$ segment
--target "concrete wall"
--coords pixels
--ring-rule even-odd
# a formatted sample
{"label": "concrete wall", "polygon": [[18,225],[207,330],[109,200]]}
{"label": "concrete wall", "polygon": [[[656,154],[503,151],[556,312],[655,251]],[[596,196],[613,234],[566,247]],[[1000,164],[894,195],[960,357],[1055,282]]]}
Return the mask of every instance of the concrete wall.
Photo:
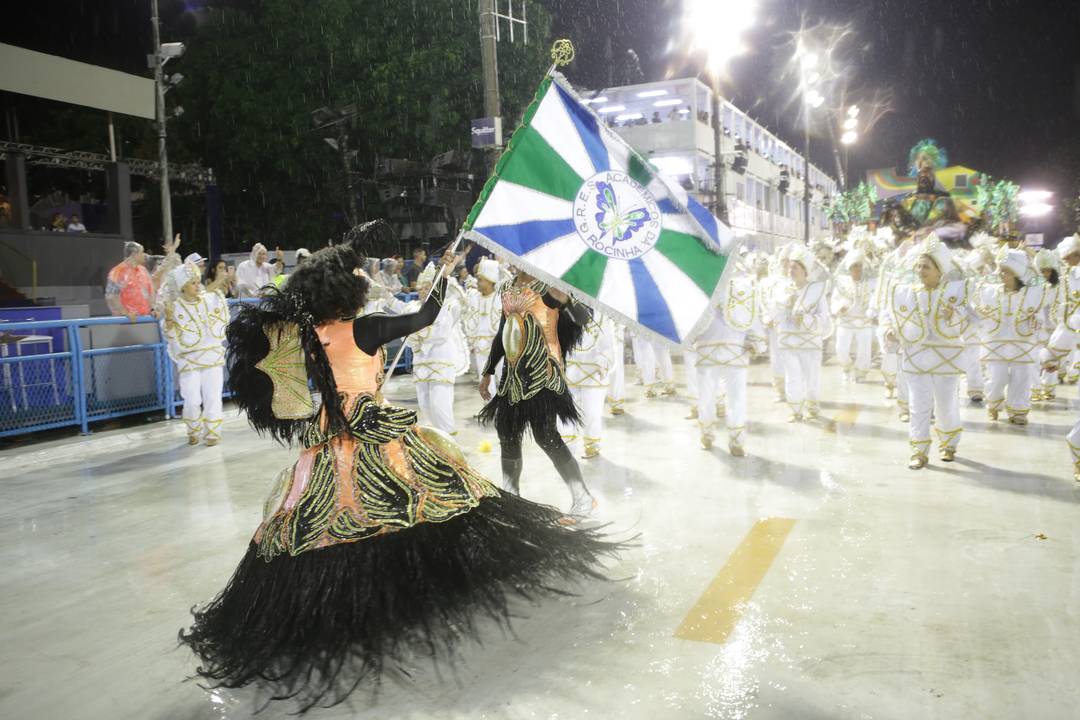
{"label": "concrete wall", "polygon": [[[43,297],[42,288],[103,288],[109,270],[123,259],[123,239],[117,236],[39,232],[6,232],[0,232],[0,278],[13,287],[28,288],[32,285],[32,266],[29,258],[37,262],[38,295]],[[93,299],[87,295],[82,301]]]}

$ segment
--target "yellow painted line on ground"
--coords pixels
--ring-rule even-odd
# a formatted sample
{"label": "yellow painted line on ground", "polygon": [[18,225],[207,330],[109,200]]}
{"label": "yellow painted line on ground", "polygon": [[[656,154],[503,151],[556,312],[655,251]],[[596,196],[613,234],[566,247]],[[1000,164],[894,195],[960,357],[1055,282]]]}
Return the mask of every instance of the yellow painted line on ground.
{"label": "yellow painted line on ground", "polygon": [[848,404],[841,408],[834,417],[826,422],[826,430],[833,433],[837,431],[838,426],[843,425],[849,427],[854,425],[862,407],[857,404]]}
{"label": "yellow painted line on ground", "polygon": [[723,644],[738,623],[750,599],[770,568],[796,521],[788,518],[767,518],[758,521],[729,558],[727,562],[687,615],[675,633],[675,637],[687,640]]}

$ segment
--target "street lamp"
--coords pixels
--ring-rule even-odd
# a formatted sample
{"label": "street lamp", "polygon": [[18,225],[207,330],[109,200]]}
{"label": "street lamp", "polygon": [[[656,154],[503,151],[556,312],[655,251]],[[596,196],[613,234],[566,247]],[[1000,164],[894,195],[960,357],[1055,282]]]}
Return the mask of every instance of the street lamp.
{"label": "street lamp", "polygon": [[804,190],[803,199],[804,221],[804,243],[810,245],[810,213],[811,187],[809,153],[810,149],[810,108],[819,108],[825,101],[824,96],[813,86],[821,79],[821,75],[816,69],[819,63],[819,55],[801,42],[796,46],[796,57],[800,71],[800,93],[803,99],[804,131],[804,167],[803,178]]}
{"label": "street lamp", "polygon": [[724,168],[721,145],[722,132],[720,116],[720,75],[728,61],[745,50],[742,41],[743,34],[753,25],[756,6],[756,0],[685,0],[684,31],[690,41],[691,50],[706,53],[706,69],[712,84],[712,97],[711,110],[714,135],[714,170],[715,200],[713,210],[716,215],[726,222],[727,212],[724,190]]}

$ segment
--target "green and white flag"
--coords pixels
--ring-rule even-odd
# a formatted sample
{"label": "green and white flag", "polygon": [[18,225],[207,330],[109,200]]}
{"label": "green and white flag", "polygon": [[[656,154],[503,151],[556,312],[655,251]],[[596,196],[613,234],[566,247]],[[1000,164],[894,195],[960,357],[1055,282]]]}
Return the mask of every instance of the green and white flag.
{"label": "green and white flag", "polygon": [[711,303],[720,292],[732,240],[731,232],[675,184],[668,181],[583,104],[560,74],[546,77],[465,223],[465,236],[510,261],[532,275],[563,290],[640,333],[668,343],[686,344],[712,320]]}

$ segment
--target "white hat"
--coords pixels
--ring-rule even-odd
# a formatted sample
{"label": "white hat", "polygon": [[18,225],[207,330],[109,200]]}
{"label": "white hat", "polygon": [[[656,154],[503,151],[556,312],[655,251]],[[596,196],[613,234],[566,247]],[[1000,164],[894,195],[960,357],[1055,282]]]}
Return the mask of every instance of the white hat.
{"label": "white hat", "polygon": [[857,249],[848,252],[845,256],[843,262],[843,268],[849,271],[851,267],[857,264],[862,265],[866,265],[866,256],[861,250]]}
{"label": "white hat", "polygon": [[787,257],[789,261],[799,263],[809,275],[813,271],[817,263],[816,257],[811,252],[809,248],[799,243],[793,243],[785,247],[790,248]]}
{"label": "white hat", "polygon": [[192,253],[184,258],[184,263],[187,264],[196,265],[196,266],[200,263],[205,262],[205,258],[204,258],[198,253]]}
{"label": "white hat", "polygon": [[200,279],[201,275],[197,266],[189,263],[184,263],[168,273],[168,278],[178,293],[189,281]]}
{"label": "white hat", "polygon": [[1029,269],[1029,262],[1027,254],[1021,250],[1011,249],[1007,249],[998,256],[998,264],[1000,268],[1005,268],[1009,270],[1023,283]]}
{"label": "white hat", "polygon": [[987,233],[982,231],[975,233],[970,239],[970,243],[973,248],[987,247],[991,247],[995,246],[997,242],[995,238]]}
{"label": "white hat", "polygon": [[311,251],[306,248],[300,247],[295,252],[295,256],[297,260],[308,257],[312,255]]}
{"label": "white hat", "polygon": [[432,284],[436,275],[437,271],[434,263],[429,263],[419,275],[418,275],[416,283],[417,286],[428,284]]}
{"label": "white hat", "polygon": [[1035,265],[1038,270],[1054,269],[1056,270],[1060,269],[1060,261],[1057,255],[1051,250],[1043,248],[1038,251],[1035,257]]}
{"label": "white hat", "polygon": [[915,249],[914,257],[929,256],[943,275],[953,270],[952,253],[945,243],[934,233],[930,233]]}
{"label": "white hat", "polygon": [[487,280],[493,283],[498,283],[500,275],[500,267],[497,261],[491,258],[482,258],[479,263],[476,272],[476,276]]}
{"label": "white hat", "polygon": [[1080,251],[1080,234],[1074,234],[1063,239],[1057,247],[1058,258],[1063,259],[1067,256],[1075,252]]}

